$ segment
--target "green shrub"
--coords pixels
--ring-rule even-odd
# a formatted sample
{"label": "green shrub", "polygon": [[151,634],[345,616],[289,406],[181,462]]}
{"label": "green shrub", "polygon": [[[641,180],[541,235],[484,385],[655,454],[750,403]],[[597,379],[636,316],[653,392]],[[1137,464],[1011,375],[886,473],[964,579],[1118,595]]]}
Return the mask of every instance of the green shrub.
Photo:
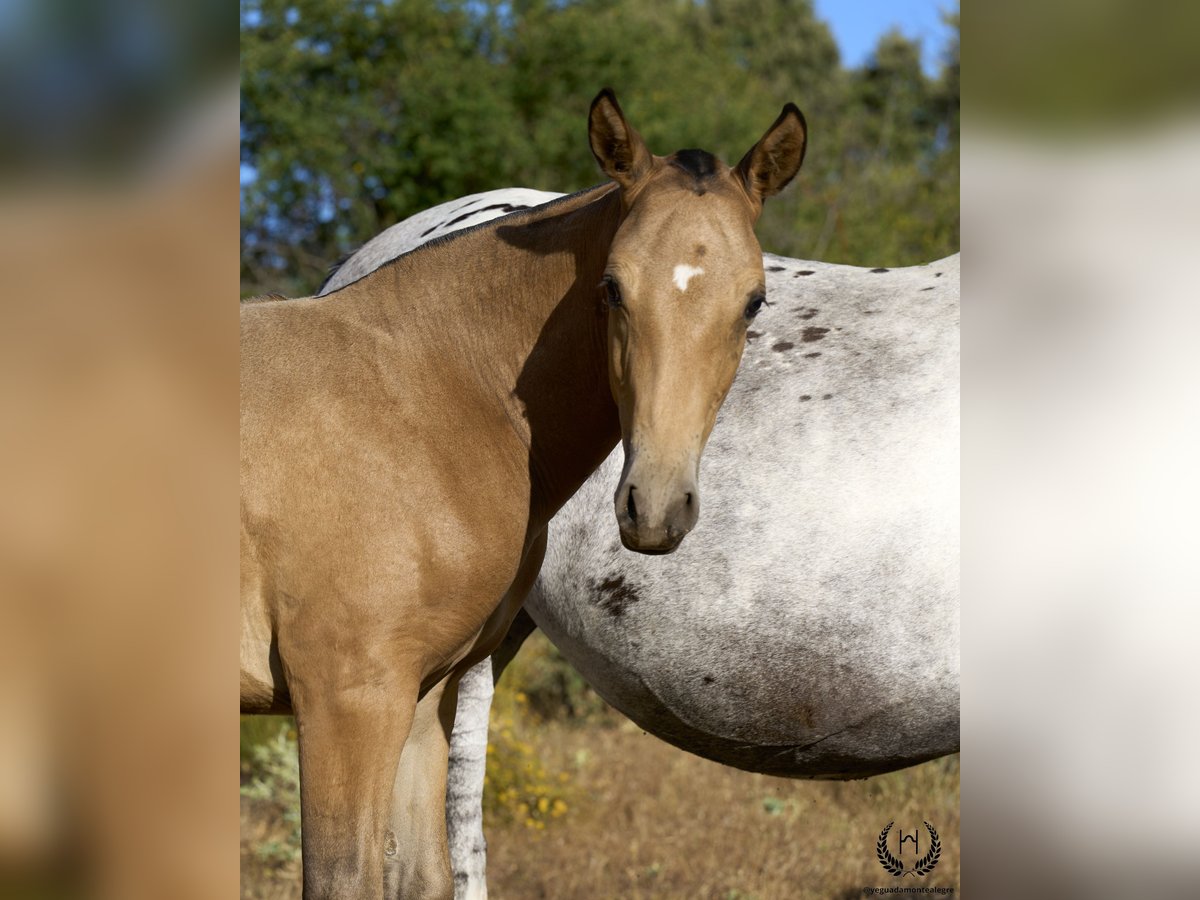
{"label": "green shrub", "polygon": [[252,764],[254,748],[259,745],[268,743],[274,740],[283,724],[294,729],[294,720],[292,716],[262,715],[242,715],[240,722],[240,757],[243,774],[248,773]]}
{"label": "green shrub", "polygon": [[[272,806],[283,827],[279,835],[266,838],[254,848],[259,861],[269,865],[282,866],[293,864],[300,858],[301,844],[299,768],[295,732],[289,719],[280,724],[277,719],[274,737],[249,745],[249,758],[243,766],[249,780],[241,786],[241,795],[258,802]],[[242,746],[246,746],[244,729]]]}
{"label": "green shrub", "polygon": [[487,769],[484,798],[485,813],[497,821],[518,823],[538,832],[570,810],[575,791],[570,772],[548,766],[531,743],[520,736],[530,736],[550,722],[560,722],[575,727],[588,726],[613,727],[620,719],[540,631],[530,636],[507,669],[497,687],[491,711]]}
{"label": "green shrub", "polygon": [[535,716],[528,710],[529,700],[523,692],[514,692],[510,703],[494,705],[491,714],[484,793],[484,814],[498,821],[523,823],[530,830],[543,831],[548,823],[566,814],[570,808],[571,787],[569,774],[565,771],[552,772],[539,757],[532,743],[518,738],[516,734],[538,728]]}
{"label": "green shrub", "polygon": [[562,721],[574,724],[588,723],[612,725],[619,721],[612,710],[541,632],[537,630],[525,643],[505,672],[497,688],[494,706],[507,713],[515,713],[514,702],[518,696],[524,696],[522,712],[535,722]]}

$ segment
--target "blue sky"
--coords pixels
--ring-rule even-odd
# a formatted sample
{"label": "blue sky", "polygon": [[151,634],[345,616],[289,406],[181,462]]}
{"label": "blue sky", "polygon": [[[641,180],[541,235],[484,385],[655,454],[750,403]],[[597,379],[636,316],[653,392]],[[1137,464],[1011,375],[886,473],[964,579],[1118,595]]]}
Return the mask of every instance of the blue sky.
{"label": "blue sky", "polygon": [[819,17],[829,23],[841,51],[843,65],[858,66],[866,60],[881,35],[895,24],[906,37],[922,39],[923,67],[928,74],[935,75],[939,67],[939,55],[950,32],[941,22],[939,10],[952,11],[958,7],[956,0],[815,0],[815,8]]}

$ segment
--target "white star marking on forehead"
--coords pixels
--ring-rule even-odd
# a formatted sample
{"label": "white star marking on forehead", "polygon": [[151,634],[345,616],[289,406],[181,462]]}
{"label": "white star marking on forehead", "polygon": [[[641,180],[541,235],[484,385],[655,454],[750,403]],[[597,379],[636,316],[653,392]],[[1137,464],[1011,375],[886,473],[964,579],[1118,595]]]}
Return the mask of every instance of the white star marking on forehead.
{"label": "white star marking on forehead", "polygon": [[675,265],[673,272],[673,282],[680,291],[686,291],[689,283],[692,277],[703,274],[704,269],[684,264]]}

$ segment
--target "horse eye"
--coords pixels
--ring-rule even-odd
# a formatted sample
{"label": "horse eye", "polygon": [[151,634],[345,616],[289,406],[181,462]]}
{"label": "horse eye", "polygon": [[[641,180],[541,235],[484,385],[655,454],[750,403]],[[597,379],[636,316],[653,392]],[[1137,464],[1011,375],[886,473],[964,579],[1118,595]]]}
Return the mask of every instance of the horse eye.
{"label": "horse eye", "polygon": [[757,295],[750,300],[745,309],[744,315],[747,320],[751,320],[759,313],[761,309],[766,303],[765,295]]}
{"label": "horse eye", "polygon": [[605,300],[608,305],[612,308],[619,308],[622,304],[622,299],[619,284],[610,276],[605,276],[602,281],[602,285],[606,293]]}

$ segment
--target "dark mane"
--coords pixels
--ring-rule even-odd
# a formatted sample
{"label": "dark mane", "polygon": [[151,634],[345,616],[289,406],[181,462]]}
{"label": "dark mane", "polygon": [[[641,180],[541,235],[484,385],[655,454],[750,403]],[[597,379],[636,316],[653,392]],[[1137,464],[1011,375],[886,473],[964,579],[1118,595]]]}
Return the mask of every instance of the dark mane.
{"label": "dark mane", "polygon": [[699,149],[684,149],[676,152],[670,159],[670,164],[693,177],[697,190],[702,190],[704,183],[718,174],[719,161],[712,153]]}
{"label": "dark mane", "polygon": [[245,298],[240,302],[245,305],[263,303],[286,301],[291,299],[278,292],[272,291],[263,294]]}
{"label": "dark mane", "polygon": [[316,294],[320,295],[321,293],[337,273],[344,263],[346,263],[358,250],[348,251],[329,268],[325,277],[317,290]]}

